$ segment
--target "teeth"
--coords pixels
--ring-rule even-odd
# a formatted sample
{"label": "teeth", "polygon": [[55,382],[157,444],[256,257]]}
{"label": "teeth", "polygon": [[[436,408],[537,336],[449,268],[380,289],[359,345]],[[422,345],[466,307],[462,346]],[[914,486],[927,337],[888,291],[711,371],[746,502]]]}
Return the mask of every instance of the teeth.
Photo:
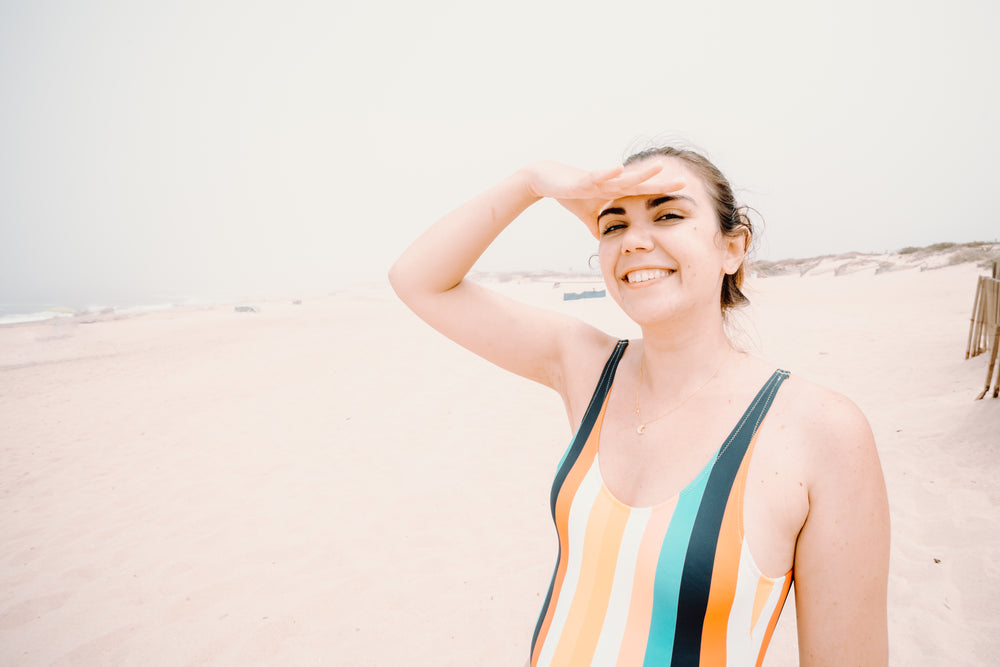
{"label": "teeth", "polygon": [[631,272],[627,274],[627,279],[629,283],[636,283],[643,282],[667,276],[670,272],[660,269],[645,269]]}

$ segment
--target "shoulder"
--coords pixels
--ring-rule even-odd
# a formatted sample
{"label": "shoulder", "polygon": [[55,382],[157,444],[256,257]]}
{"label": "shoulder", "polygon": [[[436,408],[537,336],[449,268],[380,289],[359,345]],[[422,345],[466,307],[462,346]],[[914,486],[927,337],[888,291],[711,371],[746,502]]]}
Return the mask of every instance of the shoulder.
{"label": "shoulder", "polygon": [[854,402],[842,394],[792,374],[786,381],[776,405],[782,426],[793,441],[805,468],[804,472],[811,492],[838,487],[842,490],[857,482],[876,476],[881,480],[881,470],[873,434],[866,416]]}
{"label": "shoulder", "polygon": [[790,374],[781,392],[783,413],[803,435],[830,443],[832,447],[844,439],[871,432],[867,419],[861,410],[854,402],[844,395],[794,374]]}

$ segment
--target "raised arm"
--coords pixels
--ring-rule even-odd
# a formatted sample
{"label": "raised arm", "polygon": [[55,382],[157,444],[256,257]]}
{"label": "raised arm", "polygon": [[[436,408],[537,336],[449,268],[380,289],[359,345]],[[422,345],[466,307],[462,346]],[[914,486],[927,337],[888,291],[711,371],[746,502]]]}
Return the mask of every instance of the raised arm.
{"label": "raised arm", "polygon": [[608,347],[613,338],[577,320],[511,300],[464,278],[480,255],[509,224],[530,205],[546,196],[555,198],[585,222],[595,221],[600,205],[633,190],[659,171],[659,165],[625,171],[620,167],[594,173],[549,162],[528,166],[442,218],[425,232],[399,258],[388,274],[392,285],[403,302],[435,329],[482,357],[510,371],[565,392],[564,360],[587,348]]}
{"label": "raised arm", "polygon": [[810,444],[815,474],[809,483],[809,513],[797,542],[794,568],[800,664],[804,666],[833,665],[860,665],[875,667],[888,664],[887,611],[887,586],[890,530],[887,496],[882,472],[870,427],[858,408],[841,396],[831,395],[817,407],[813,432],[817,435]]}

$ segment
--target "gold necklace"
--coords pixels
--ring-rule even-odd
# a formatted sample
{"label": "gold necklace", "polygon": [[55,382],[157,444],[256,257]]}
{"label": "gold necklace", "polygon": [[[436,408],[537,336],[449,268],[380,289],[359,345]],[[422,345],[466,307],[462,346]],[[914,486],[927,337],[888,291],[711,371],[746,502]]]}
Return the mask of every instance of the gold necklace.
{"label": "gold necklace", "polygon": [[640,423],[636,429],[637,435],[643,435],[647,426],[665,417],[678,409],[711,382],[717,375],[729,357],[733,347],[730,345],[725,356],[713,373],[706,381],[676,405],[654,418],[643,423],[639,405],[639,395],[643,377],[644,349],[640,359],[639,378],[636,391],[635,406],[635,413],[639,419]]}

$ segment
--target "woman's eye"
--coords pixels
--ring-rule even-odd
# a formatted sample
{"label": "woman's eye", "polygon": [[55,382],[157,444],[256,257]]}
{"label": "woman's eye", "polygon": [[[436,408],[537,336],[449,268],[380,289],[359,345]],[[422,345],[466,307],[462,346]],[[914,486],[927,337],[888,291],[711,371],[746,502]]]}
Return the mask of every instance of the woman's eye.
{"label": "woman's eye", "polygon": [[602,235],[606,235],[614,231],[625,228],[625,224],[621,223],[612,223],[605,227],[602,232]]}
{"label": "woman's eye", "polygon": [[682,220],[684,216],[674,213],[665,213],[658,217],[656,221],[678,220]]}

